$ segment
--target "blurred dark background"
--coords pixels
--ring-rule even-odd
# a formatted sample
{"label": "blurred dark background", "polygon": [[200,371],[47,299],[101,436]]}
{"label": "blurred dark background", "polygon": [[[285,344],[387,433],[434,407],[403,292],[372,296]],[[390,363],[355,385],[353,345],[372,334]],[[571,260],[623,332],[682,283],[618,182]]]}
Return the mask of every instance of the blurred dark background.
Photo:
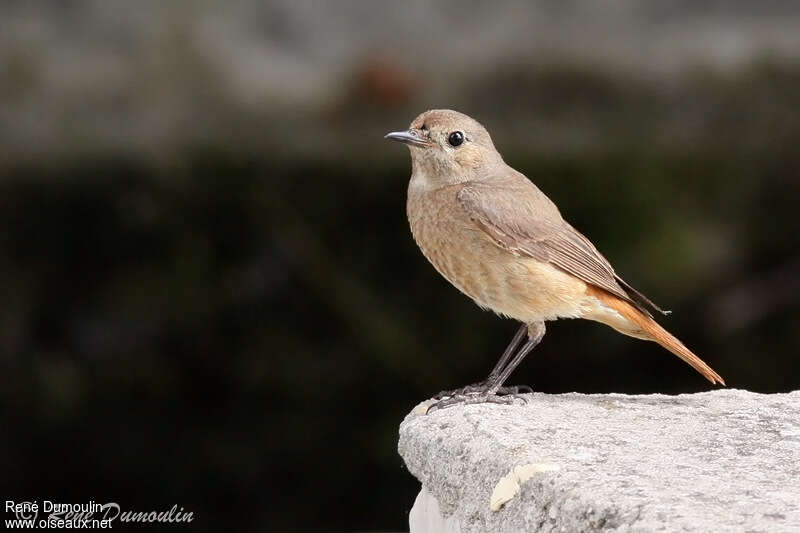
{"label": "blurred dark background", "polygon": [[[483,379],[517,326],[482,311],[442,280],[413,244],[405,217],[405,192],[410,170],[408,150],[383,140],[383,133],[404,128],[421,110],[452,107],[481,119],[508,162],[531,177],[560,207],[566,218],[591,238],[629,282],[675,313],[662,321],[736,387],[762,392],[789,391],[800,386],[800,223],[800,10],[795,2],[480,2],[260,1],[4,1],[0,6],[0,426],[0,485],[5,500],[116,501],[123,509],[162,510],[176,504],[196,513],[191,529],[253,531],[402,531],[418,487],[396,452],[396,427],[414,405],[435,392]],[[623,337],[603,326],[577,320],[551,324],[544,342],[511,379],[545,392],[681,393],[708,390],[708,384],[689,367],[654,345]]]}

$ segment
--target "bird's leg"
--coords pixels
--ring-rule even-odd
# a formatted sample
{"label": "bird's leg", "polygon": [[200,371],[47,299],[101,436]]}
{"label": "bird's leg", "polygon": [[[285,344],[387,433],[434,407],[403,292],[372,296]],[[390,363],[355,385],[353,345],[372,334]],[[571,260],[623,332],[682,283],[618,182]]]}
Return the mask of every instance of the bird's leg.
{"label": "bird's leg", "polygon": [[[525,357],[543,338],[545,331],[544,321],[523,326],[522,333],[528,332],[528,340],[514,355],[509,362],[510,356],[503,355],[485,383],[478,385],[475,389],[467,391],[469,387],[456,391],[433,404],[427,410],[444,408],[459,404],[490,403],[511,403],[520,391],[520,387],[503,388],[503,384]],[[519,344],[520,331],[512,341],[512,345]],[[500,368],[499,372],[494,371]]]}
{"label": "bird's leg", "polygon": [[[526,324],[521,324],[518,330],[492,370],[486,380],[452,390],[441,391],[432,398],[439,400],[446,397],[478,393],[487,391],[490,384],[497,380],[505,366],[511,357],[517,350],[527,333],[528,328]],[[520,392],[520,387],[511,387],[506,390],[498,390],[498,395],[511,394],[516,394]]]}
{"label": "bird's leg", "polygon": [[539,344],[545,333],[545,327],[544,322],[540,322],[529,325],[528,329],[529,339],[516,354],[512,360],[505,366],[499,375],[495,378],[493,382],[489,383],[489,394],[496,394],[502,387],[505,382],[511,374],[522,361],[529,352]]}
{"label": "bird's leg", "polygon": [[494,383],[501,374],[511,357],[517,350],[528,332],[528,328],[526,324],[521,324],[518,330],[485,381],[480,384],[485,385]]}

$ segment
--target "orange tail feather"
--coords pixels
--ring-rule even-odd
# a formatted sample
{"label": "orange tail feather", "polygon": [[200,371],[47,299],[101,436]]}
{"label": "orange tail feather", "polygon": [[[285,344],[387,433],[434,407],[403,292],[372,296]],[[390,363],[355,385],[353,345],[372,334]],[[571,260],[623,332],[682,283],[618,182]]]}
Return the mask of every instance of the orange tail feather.
{"label": "orange tail feather", "polygon": [[707,364],[690,350],[681,342],[651,318],[644,314],[629,303],[599,288],[589,287],[590,293],[599,299],[607,306],[612,308],[628,320],[636,325],[654,341],[677,356],[690,365],[713,384],[719,383],[725,385],[724,379]]}

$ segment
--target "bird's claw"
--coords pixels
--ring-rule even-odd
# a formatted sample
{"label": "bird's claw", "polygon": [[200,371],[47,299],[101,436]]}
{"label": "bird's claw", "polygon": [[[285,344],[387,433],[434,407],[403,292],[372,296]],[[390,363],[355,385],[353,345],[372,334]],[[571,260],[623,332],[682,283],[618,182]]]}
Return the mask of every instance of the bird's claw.
{"label": "bird's claw", "polygon": [[[464,387],[451,390],[442,391],[434,395],[432,399],[437,400],[459,396],[467,396],[488,393],[490,388],[486,381],[482,381]],[[529,386],[525,385],[517,385],[513,386],[500,387],[494,394],[498,396],[504,396],[526,394],[532,393],[533,389]]]}
{"label": "bird's claw", "polygon": [[527,392],[532,392],[531,388],[527,386],[519,386],[503,387],[495,393],[491,392],[486,388],[476,390],[473,385],[454,391],[444,391],[433,398],[437,401],[428,406],[426,413],[458,405],[467,405],[485,403],[489,403],[509,405],[514,403],[515,400],[520,400],[524,403],[527,403],[527,399],[522,395]]}
{"label": "bird's claw", "polygon": [[[529,386],[525,385],[514,385],[516,386],[501,387],[498,392],[498,394],[503,395],[511,395],[516,396],[524,394],[529,394],[533,393],[533,389]],[[526,401],[524,398],[520,398]]]}

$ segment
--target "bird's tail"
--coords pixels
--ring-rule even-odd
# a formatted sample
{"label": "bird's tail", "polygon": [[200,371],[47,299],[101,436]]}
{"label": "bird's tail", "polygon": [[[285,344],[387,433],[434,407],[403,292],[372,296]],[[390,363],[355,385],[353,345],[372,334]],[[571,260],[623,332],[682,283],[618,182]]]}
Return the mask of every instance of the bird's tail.
{"label": "bird's tail", "polygon": [[690,365],[712,383],[725,385],[724,379],[707,364],[690,350],[680,341],[672,335],[650,317],[644,314],[631,304],[617,297],[602,289],[589,286],[589,293],[601,301],[604,305],[613,309],[638,328],[636,336],[655,341]]}

